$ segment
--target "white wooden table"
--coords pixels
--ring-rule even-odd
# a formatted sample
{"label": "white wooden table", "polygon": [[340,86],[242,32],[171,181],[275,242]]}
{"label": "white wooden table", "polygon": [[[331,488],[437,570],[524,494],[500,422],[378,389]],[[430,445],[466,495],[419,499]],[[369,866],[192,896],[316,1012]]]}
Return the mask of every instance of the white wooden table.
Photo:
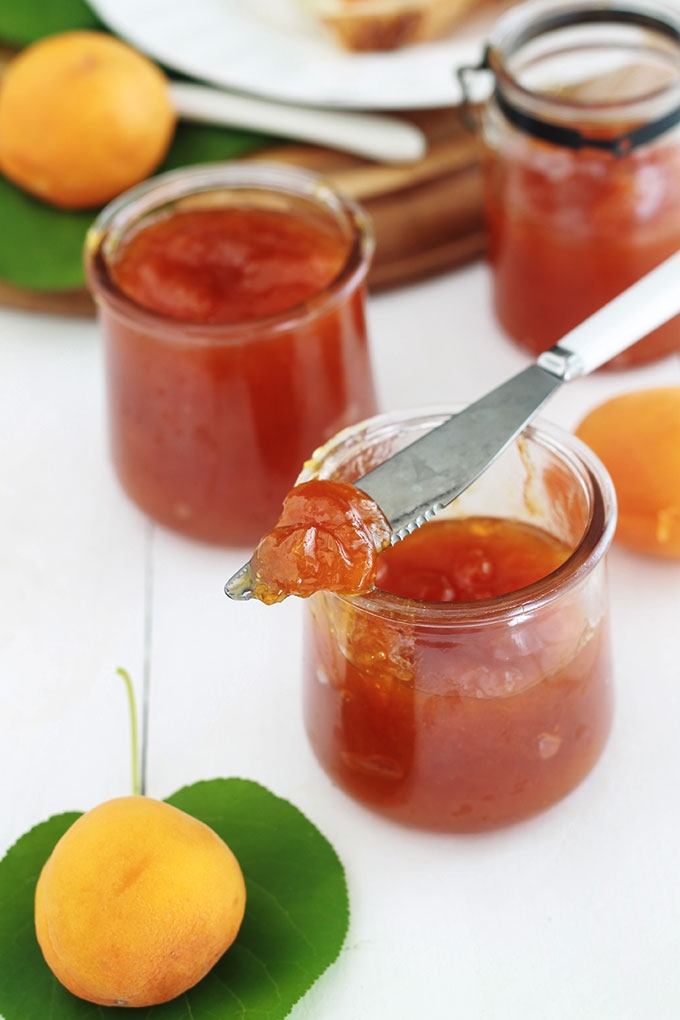
{"label": "white wooden table", "polygon": [[[342,956],[291,1014],[295,1020],[449,1020],[678,1020],[680,1006],[680,563],[658,562],[615,548],[609,557],[618,709],[609,745],[594,772],[567,800],[530,822],[484,836],[442,836],[401,829],[356,805],[330,783],[309,750],[300,720],[300,604],[294,600],[277,607],[229,603],[222,584],[249,551],[203,547],[149,524],[122,493],[112,473],[107,450],[100,341],[96,323],[1,311],[0,330],[0,854],[39,820],[68,809],[86,810],[106,798],[130,792],[129,738],[126,699],[116,667],[131,671],[140,699],[145,671],[149,679],[148,794],[163,798],[189,782],[221,776],[249,776],[296,803],[333,842],[346,867],[351,899],[351,928]],[[383,410],[475,398],[526,364],[528,359],[504,338],[491,317],[489,271],[477,264],[454,274],[371,299],[369,310],[375,368]],[[680,358],[644,369],[574,381],[555,397],[545,416],[571,428],[590,407],[612,394],[645,385],[680,381]]]}

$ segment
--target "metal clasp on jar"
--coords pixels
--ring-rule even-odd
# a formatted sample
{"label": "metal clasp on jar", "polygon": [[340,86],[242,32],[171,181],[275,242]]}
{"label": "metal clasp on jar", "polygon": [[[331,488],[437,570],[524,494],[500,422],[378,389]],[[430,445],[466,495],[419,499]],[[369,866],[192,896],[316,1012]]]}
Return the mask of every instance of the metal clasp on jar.
{"label": "metal clasp on jar", "polygon": [[[470,77],[482,73],[492,74],[493,82],[492,99],[506,120],[517,129],[535,138],[574,150],[589,148],[610,152],[617,157],[623,157],[636,147],[647,144],[680,124],[680,89],[677,102],[670,110],[617,134],[593,134],[585,130],[536,115],[510,98],[505,82],[513,82],[512,73],[508,68],[511,58],[529,42],[549,32],[592,23],[608,23],[627,24],[659,33],[677,46],[680,67],[680,24],[668,10],[656,12],[653,5],[640,4],[640,8],[624,6],[607,8],[591,0],[582,0],[569,7],[544,8],[540,14],[532,3],[510,11],[497,22],[479,64],[459,66],[453,70],[461,88],[464,120],[472,127],[477,125],[475,106],[470,87]],[[534,12],[533,20],[520,21],[523,7]]]}

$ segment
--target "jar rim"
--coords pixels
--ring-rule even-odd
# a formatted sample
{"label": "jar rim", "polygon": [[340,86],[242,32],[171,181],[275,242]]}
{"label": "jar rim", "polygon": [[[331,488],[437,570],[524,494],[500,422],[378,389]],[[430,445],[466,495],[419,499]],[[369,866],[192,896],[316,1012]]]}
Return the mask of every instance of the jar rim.
{"label": "jar rim", "polygon": [[[680,123],[680,11],[653,0],[621,0],[604,6],[600,0],[528,0],[508,10],[498,20],[491,30],[480,69],[491,70],[495,83],[495,97],[502,112],[518,128],[541,139],[575,149],[589,147],[610,151],[619,156],[667,132]],[[547,92],[536,89],[519,80],[511,65],[512,60],[530,44],[539,39],[566,29],[576,29],[587,25],[622,26],[646,31],[648,45],[651,31],[671,41],[677,51],[669,65],[675,74],[671,81],[649,86],[636,95],[589,100],[564,93]],[[601,137],[567,126],[569,121],[597,116],[605,116],[612,121],[623,114],[629,121],[638,120],[639,124],[621,135]],[[597,44],[588,43],[592,50]]]}
{"label": "jar rim", "polygon": [[[607,470],[591,449],[575,435],[539,416],[523,433],[523,437],[556,454],[577,476],[588,496],[588,516],[581,536],[565,561],[551,573],[527,586],[506,594],[476,601],[441,602],[421,601],[375,589],[366,594],[349,596],[336,594],[332,596],[367,613],[426,626],[464,627],[494,625],[501,619],[518,622],[561,596],[589,575],[611,545],[616,524],[616,493]],[[313,454],[298,479],[298,483],[313,477],[330,477],[322,473],[323,467],[345,445],[355,441],[362,435],[378,434],[391,426],[428,422],[433,428],[446,418],[462,409],[462,405],[446,405],[379,414],[343,430]]]}
{"label": "jar rim", "polygon": [[[123,193],[103,208],[87,231],[84,248],[85,268],[89,286],[97,303],[103,302],[120,317],[139,329],[162,335],[163,339],[215,343],[243,342],[250,334],[286,332],[297,328],[333,307],[362,282],[368,272],[375,249],[375,235],[369,214],[359,203],[336,187],[325,177],[312,171],[272,161],[253,161],[235,160],[180,168],[156,175]],[[106,247],[115,247],[134,226],[148,216],[194,195],[216,193],[221,190],[248,191],[300,199],[318,205],[319,209],[344,228],[351,243],[341,269],[325,287],[304,301],[276,314],[230,323],[203,323],[193,320],[170,318],[137,302],[118,287],[107,270]]]}
{"label": "jar rim", "polygon": [[492,27],[487,44],[493,56],[493,70],[505,68],[508,58],[516,53],[527,43],[551,30],[577,25],[586,22],[593,24],[623,23],[656,30],[680,43],[680,10],[657,0],[619,0],[605,5],[601,0],[527,0],[513,6],[498,18]]}

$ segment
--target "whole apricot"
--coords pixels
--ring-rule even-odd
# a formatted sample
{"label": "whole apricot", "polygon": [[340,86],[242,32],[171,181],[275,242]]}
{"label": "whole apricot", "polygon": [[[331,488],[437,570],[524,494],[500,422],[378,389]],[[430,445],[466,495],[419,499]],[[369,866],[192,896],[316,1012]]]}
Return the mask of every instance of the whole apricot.
{"label": "whole apricot", "polygon": [[150,175],[164,158],[174,132],[176,118],[165,76],[155,64],[125,43],[103,32],[81,30],[58,33],[34,42],[9,62],[0,83],[0,171],[18,186],[49,203],[66,208],[87,208],[103,204]]}
{"label": "whole apricot", "polygon": [[35,921],[37,938],[46,961],[60,982],[75,995],[100,1005],[145,1006],[167,1002],[196,984],[231,945],[241,925],[245,907],[245,887],[241,869],[232,851],[210,827],[170,805],[141,795],[109,800],[80,817],[60,839],[40,874],[35,897]]}
{"label": "whole apricot", "polygon": [[577,427],[576,433],[599,457],[609,472],[616,490],[618,505],[617,541],[639,552],[670,558],[680,558],[680,386],[669,386],[629,392],[608,400],[592,410]]}

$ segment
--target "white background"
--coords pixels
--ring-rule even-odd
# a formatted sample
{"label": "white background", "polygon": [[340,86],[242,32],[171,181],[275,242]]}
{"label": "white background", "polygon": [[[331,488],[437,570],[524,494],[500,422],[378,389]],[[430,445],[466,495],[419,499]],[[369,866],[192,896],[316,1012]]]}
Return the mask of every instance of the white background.
{"label": "white background", "polygon": [[[680,1000],[680,563],[649,560],[615,547],[609,558],[618,711],[609,745],[596,769],[572,796],[533,821],[484,836],[442,836],[401,829],[356,805],[330,783],[308,749],[300,718],[300,603],[291,600],[278,607],[229,603],[221,586],[250,552],[201,546],[148,523],[119,490],[107,452],[100,338],[95,322],[2,311],[0,315],[0,773],[1,778],[0,854],[39,820],[68,809],[84,810],[131,789],[126,699],[116,667],[127,667],[141,692],[146,632],[150,634],[150,705],[148,793],[161,798],[194,781],[222,776],[248,776],[294,802],[332,841],[345,864],[351,899],[351,928],[342,956],[292,1012],[293,1020],[445,1020],[678,1020]],[[529,362],[502,336],[491,315],[489,271],[482,263],[369,301],[371,341],[382,410],[475,398]],[[570,428],[598,401],[621,391],[659,383],[680,383],[680,360],[674,358],[642,370],[599,374],[567,385],[553,400],[545,416]]]}

